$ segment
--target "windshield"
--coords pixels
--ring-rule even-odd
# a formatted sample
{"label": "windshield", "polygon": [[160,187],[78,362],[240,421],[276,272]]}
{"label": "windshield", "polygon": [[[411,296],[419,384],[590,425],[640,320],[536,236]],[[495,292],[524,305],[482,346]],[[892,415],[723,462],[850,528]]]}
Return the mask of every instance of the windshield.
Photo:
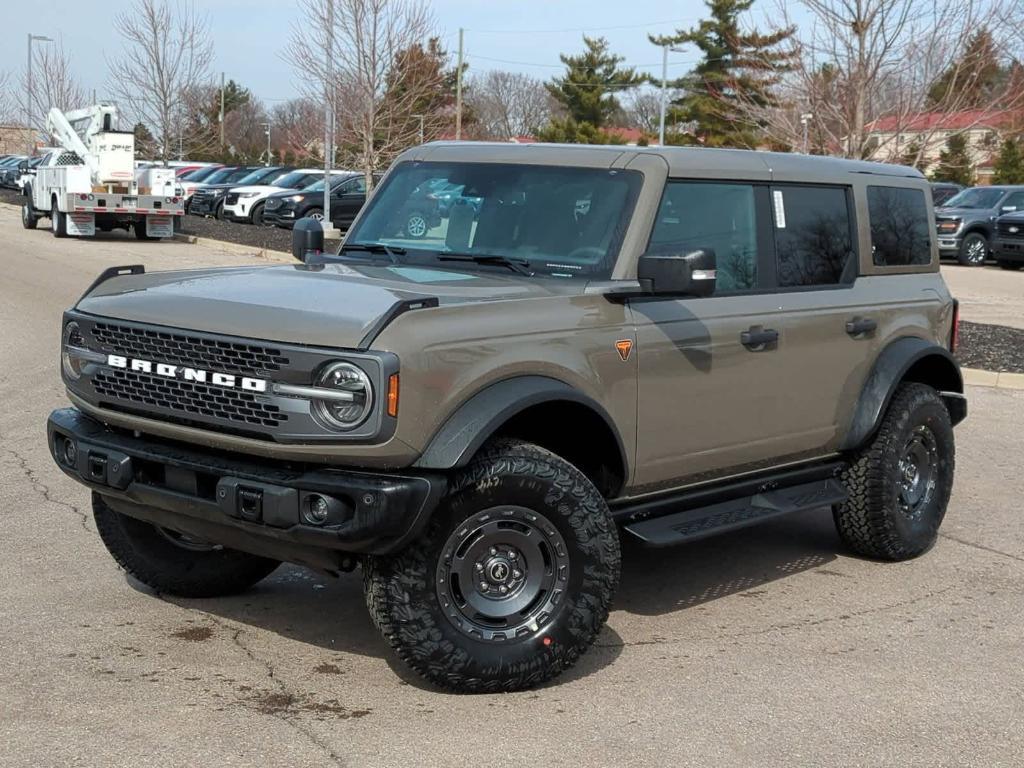
{"label": "windshield", "polygon": [[196,169],[182,176],[183,180],[198,182],[203,181],[221,168],[218,166],[209,166]]}
{"label": "windshield", "polygon": [[271,182],[269,180],[275,177],[275,175],[280,175],[281,171],[277,168],[268,168],[264,167],[250,172],[238,180],[239,186],[246,185],[253,185]]}
{"label": "windshield", "polygon": [[965,189],[945,202],[944,207],[976,209],[987,209],[994,208],[1004,194],[1004,190],[995,188],[976,188]]}
{"label": "windshield", "polygon": [[[550,276],[609,279],[642,180],[636,171],[488,163],[437,162],[407,162],[396,167],[372,197],[365,212],[344,242],[348,244],[381,243],[406,250],[405,260],[414,263],[439,264],[448,269],[498,269],[502,258],[526,265],[529,272]],[[445,254],[476,257],[477,261],[449,261]],[[343,255],[362,256],[357,250]],[[492,259],[480,264],[479,257]]]}
{"label": "windshield", "polygon": [[209,184],[229,183],[248,172],[247,169],[229,168],[221,168],[202,181]]}
{"label": "windshield", "polygon": [[276,186],[291,189],[299,189],[316,176],[307,171],[293,171],[275,179],[271,179],[264,182],[266,184],[272,184]]}
{"label": "windshield", "polygon": [[[324,180],[322,178],[309,186],[302,188],[302,192],[324,192]],[[352,176],[338,176],[331,179],[331,189],[333,189]]]}

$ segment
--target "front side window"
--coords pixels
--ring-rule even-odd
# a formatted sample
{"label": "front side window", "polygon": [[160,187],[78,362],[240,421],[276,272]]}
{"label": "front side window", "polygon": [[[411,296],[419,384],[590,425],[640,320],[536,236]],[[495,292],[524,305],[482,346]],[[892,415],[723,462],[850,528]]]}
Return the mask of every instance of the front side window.
{"label": "front side window", "polygon": [[346,243],[380,243],[404,249],[406,262],[433,263],[454,269],[493,269],[495,260],[513,260],[533,274],[565,278],[609,279],[643,179],[641,173],[626,170],[495,163],[445,162],[407,162],[396,167],[370,199],[367,209],[346,239]]}
{"label": "front side window", "polygon": [[931,262],[931,234],[928,221],[925,193],[918,189],[878,186],[867,186],[867,196],[871,233],[873,264],[880,266],[926,265]]}
{"label": "front side window", "polygon": [[750,184],[670,181],[666,187],[648,247],[648,252],[686,252],[709,248],[715,252],[717,266],[716,293],[727,293],[754,289],[757,284],[757,262],[758,258],[754,186]]}
{"label": "front side window", "polygon": [[801,287],[834,285],[851,282],[856,272],[851,224],[846,190],[840,187],[798,186],[775,186],[772,190],[778,281],[779,287]]}
{"label": "front side window", "polygon": [[998,188],[984,188],[974,187],[962,191],[947,201],[944,207],[955,208],[978,209],[986,209],[995,207],[1004,193]]}

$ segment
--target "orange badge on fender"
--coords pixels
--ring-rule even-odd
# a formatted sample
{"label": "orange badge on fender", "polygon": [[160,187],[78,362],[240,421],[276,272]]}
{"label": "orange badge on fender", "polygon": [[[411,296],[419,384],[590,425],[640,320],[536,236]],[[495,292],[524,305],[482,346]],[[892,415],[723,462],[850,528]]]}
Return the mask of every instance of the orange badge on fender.
{"label": "orange badge on fender", "polygon": [[615,342],[615,347],[617,350],[622,361],[626,361],[630,355],[633,344],[632,340],[627,339],[625,340],[619,340]]}

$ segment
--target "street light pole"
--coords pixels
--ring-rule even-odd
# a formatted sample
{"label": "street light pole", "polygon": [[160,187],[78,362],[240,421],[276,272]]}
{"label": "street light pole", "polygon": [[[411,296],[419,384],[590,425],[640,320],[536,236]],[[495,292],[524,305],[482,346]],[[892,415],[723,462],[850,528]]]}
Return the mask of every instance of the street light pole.
{"label": "street light pole", "polygon": [[271,129],[270,131],[271,125],[269,122],[261,123],[264,128],[267,139],[267,150],[265,166],[269,167],[271,163]]}
{"label": "street light pole", "polygon": [[26,154],[29,158],[33,154],[35,146],[33,122],[33,105],[32,54],[32,45],[33,41],[45,42],[53,42],[51,38],[45,36],[28,33],[27,50],[27,85],[26,114],[27,132],[26,145],[27,149]]}
{"label": "street light pole", "polygon": [[659,145],[663,147],[665,143],[666,100],[667,86],[667,65],[669,46],[663,45],[661,90],[660,99],[659,141]]}
{"label": "street light pole", "polygon": [[324,85],[325,91],[325,115],[324,178],[323,211],[323,226],[327,228],[331,227],[330,209],[331,197],[331,172],[333,160],[334,140],[334,115],[333,51],[334,39],[334,0],[328,0],[327,19],[326,73]]}
{"label": "street light pole", "polygon": [[802,153],[806,154],[808,153],[809,135],[809,123],[812,118],[813,120],[813,113],[804,113],[799,117],[803,128]]}

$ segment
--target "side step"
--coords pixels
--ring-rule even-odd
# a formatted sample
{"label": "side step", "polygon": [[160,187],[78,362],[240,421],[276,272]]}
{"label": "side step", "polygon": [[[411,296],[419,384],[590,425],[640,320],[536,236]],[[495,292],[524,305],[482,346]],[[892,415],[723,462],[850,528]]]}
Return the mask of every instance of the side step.
{"label": "side step", "polygon": [[667,546],[696,540],[758,523],[781,515],[824,507],[843,502],[847,497],[846,489],[837,480],[829,478],[764,492],[627,524],[624,529],[651,546]]}

